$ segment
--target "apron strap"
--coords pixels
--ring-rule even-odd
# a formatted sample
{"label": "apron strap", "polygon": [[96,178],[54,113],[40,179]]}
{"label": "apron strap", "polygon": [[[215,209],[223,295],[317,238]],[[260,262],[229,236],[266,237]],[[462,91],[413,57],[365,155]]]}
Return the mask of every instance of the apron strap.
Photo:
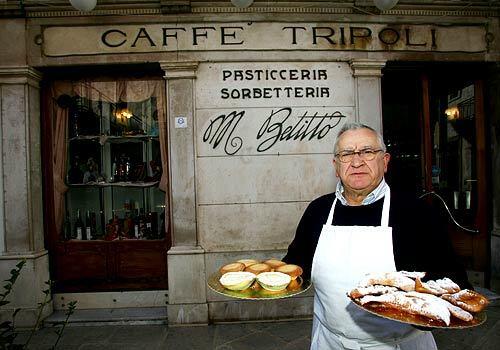
{"label": "apron strap", "polygon": [[337,198],[335,197],[333,204],[330,210],[329,215],[325,224],[326,225],[332,225],[333,216],[335,207],[337,202]]}
{"label": "apron strap", "polygon": [[[389,186],[387,186],[384,198],[383,208],[382,210],[381,225],[379,226],[385,227],[389,227],[389,217],[390,201],[391,197],[390,190]],[[335,208],[337,202],[337,198],[335,198],[332,206],[329,213],[327,220],[325,224],[328,225],[332,225],[333,216]]]}
{"label": "apron strap", "polygon": [[389,227],[389,217],[390,201],[391,197],[389,185],[388,187],[387,185],[384,200],[382,212],[381,223],[382,228],[383,227]]}

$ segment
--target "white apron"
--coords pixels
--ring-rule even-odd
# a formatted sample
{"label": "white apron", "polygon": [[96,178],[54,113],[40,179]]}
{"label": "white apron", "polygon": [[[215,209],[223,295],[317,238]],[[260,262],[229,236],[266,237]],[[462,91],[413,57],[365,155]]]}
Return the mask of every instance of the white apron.
{"label": "white apron", "polygon": [[326,223],[322,229],[313,260],[311,277],[315,290],[313,328],[311,350],[346,349],[363,349],[384,350],[392,349],[415,350],[432,350],[437,348],[431,333],[418,330],[412,326],[378,317],[367,312],[354,305],[347,296],[348,292],[355,287],[366,273],[396,271],[392,242],[392,229],[389,225],[390,189],[386,190],[382,213],[381,226],[335,226],[331,224],[337,199],[335,199]]}

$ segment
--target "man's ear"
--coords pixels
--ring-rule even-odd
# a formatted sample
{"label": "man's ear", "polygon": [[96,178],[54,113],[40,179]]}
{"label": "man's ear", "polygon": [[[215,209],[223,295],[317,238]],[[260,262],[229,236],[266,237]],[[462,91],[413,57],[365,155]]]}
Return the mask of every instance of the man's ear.
{"label": "man's ear", "polygon": [[335,176],[338,177],[339,177],[338,169],[337,164],[337,160],[336,162],[335,156],[332,160],[332,163],[335,170]]}
{"label": "man's ear", "polygon": [[385,153],[384,156],[384,173],[386,173],[388,169],[388,165],[390,161],[391,155],[389,153]]}

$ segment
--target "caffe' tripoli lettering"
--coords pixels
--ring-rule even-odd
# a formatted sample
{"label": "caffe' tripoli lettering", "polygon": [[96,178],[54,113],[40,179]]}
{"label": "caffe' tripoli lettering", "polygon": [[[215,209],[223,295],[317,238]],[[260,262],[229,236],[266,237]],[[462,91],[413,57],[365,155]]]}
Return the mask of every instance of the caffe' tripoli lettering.
{"label": "caffe' tripoli lettering", "polygon": [[[391,27],[373,28],[361,26],[285,26],[280,27],[285,39],[285,44],[292,49],[296,46],[305,45],[309,47],[325,47],[344,49],[362,49],[369,45],[373,40],[377,40],[383,46],[401,45],[406,48],[425,47],[432,49],[437,49],[437,32],[435,28],[427,27],[423,30],[416,31],[411,27]],[[101,43],[109,48],[162,48],[179,47],[179,43],[187,44],[192,49],[209,44],[225,47],[244,47],[249,43],[247,36],[252,27],[236,26],[200,26],[184,27],[154,26],[148,27],[144,26],[126,30],[119,28],[108,29],[102,32]]]}

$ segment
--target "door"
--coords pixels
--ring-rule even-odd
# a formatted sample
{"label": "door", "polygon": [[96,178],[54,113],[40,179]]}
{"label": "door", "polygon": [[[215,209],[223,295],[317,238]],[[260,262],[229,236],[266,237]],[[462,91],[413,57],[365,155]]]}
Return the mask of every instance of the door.
{"label": "door", "polygon": [[487,198],[488,189],[487,182],[486,128],[483,95],[483,81],[481,77],[459,78],[451,70],[448,74],[422,74],[423,102],[425,189],[436,193],[442,198],[447,207],[450,217],[449,232],[456,252],[467,269],[478,272],[479,279],[474,282],[483,284],[488,278],[489,264]]}
{"label": "door", "polygon": [[414,191],[415,195],[424,197],[438,210],[448,217],[449,227],[448,232],[456,252],[466,269],[477,272],[470,277],[478,276],[473,282],[487,285],[489,280],[488,213],[489,209],[488,194],[486,140],[486,126],[483,95],[482,66],[465,64],[413,64],[389,63],[384,73],[382,84],[384,135],[389,151],[392,155],[388,181],[392,187]]}

